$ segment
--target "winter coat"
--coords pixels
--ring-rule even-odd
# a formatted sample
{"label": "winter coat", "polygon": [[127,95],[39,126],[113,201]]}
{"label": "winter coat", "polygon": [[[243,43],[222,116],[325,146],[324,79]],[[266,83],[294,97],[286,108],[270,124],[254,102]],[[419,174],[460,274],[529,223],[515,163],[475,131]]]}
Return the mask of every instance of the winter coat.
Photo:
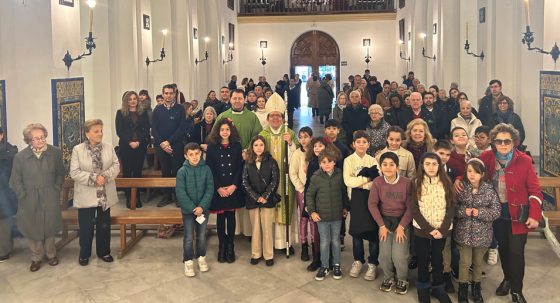
{"label": "winter coat", "polygon": [[335,167],[331,176],[329,174],[320,169],[313,173],[310,184],[305,196],[308,213],[311,214],[316,211],[322,219],[320,220],[326,222],[333,221],[338,221],[342,219],[342,209],[348,209],[348,198],[346,185],[344,184],[342,171],[339,167]]}
{"label": "winter coat", "polygon": [[9,184],[11,188],[16,194],[18,202],[17,224],[18,228],[26,238],[33,240],[43,240],[47,238],[54,237],[62,228],[60,195],[65,175],[65,170],[62,157],[62,153],[60,149],[49,144],[46,149],[38,159],[29,146],[15,155]]}
{"label": "winter coat", "polygon": [[[246,209],[263,208],[272,208],[280,201],[280,197],[277,193],[280,180],[278,164],[269,153],[265,153],[262,160],[259,168],[257,168],[256,163],[250,163],[248,162],[244,165],[242,179],[245,192]],[[262,197],[268,202],[264,203],[257,203],[258,197]]]}
{"label": "winter coat", "polygon": [[[490,94],[485,96],[480,100],[478,108],[479,112],[478,117],[481,121],[483,125],[490,126],[493,124],[492,119],[493,116],[496,111],[496,108],[494,100],[498,98],[494,98],[492,94]],[[500,96],[502,95],[501,93]]]}
{"label": "winter coat", "polygon": [[333,90],[327,81],[322,81],[319,88],[317,92],[318,102],[319,111],[320,115],[330,115],[332,108],[334,94]]}
{"label": "winter coat", "polygon": [[349,105],[344,109],[343,114],[342,128],[346,131],[346,142],[349,147],[352,143],[353,135],[354,131],[359,130],[364,130],[369,123],[370,119],[367,108],[360,104],[355,106]]}
{"label": "winter coat", "polygon": [[214,181],[210,167],[206,164],[205,160],[201,158],[199,163],[195,166],[191,165],[188,160],[185,160],[182,167],[178,170],[176,180],[176,186],[175,190],[177,198],[183,214],[193,214],[193,210],[199,206],[203,209],[203,213],[207,216],[210,208],[214,192]]}
{"label": "winter coat", "polygon": [[141,147],[147,147],[150,139],[150,124],[147,111],[143,111],[140,116],[139,114],[135,124],[132,120],[131,115],[123,116],[121,110],[118,110],[116,114],[115,120],[115,124],[116,132],[119,138],[119,146],[129,146],[129,144],[133,139],[133,133],[137,134],[136,135],[136,141],[138,141]]}
{"label": "winter coat", "polygon": [[[74,207],[79,208],[90,208],[98,206],[97,191],[97,187],[94,183],[98,175],[94,171],[91,155],[87,148],[85,143],[81,143],[73,148],[69,174],[74,181]],[[103,145],[102,158],[103,166],[101,175],[105,177],[106,181],[105,187],[107,198],[107,206],[111,207],[118,203],[119,200],[117,195],[115,179],[118,175],[120,170],[120,163],[112,146],[105,143],[99,143]]]}
{"label": "winter coat", "polygon": [[385,121],[391,125],[392,126],[398,126],[400,125],[399,120],[399,113],[403,110],[400,108],[394,108],[392,107],[386,111],[385,112],[384,117]]}
{"label": "winter coat", "polygon": [[320,88],[320,82],[318,81],[314,81],[311,79],[307,82],[307,86],[308,102],[308,106],[312,108],[318,108],[319,106],[318,95],[318,91]]}
{"label": "winter coat", "polygon": [[[540,187],[539,181],[532,163],[532,158],[514,148],[513,156],[505,170],[506,196],[510,215],[513,220],[511,222],[512,234],[527,234],[529,230],[524,222],[518,222],[514,219],[518,217],[521,205],[529,205],[529,217],[535,220],[540,221],[542,217],[542,206],[543,196]],[[482,153],[479,158],[482,160],[486,167],[488,179],[492,180],[497,167],[495,150],[489,150]]]}
{"label": "winter coat", "polygon": [[[194,126],[191,132],[190,138],[191,142],[195,142],[199,144],[207,144],[207,137],[209,136],[211,129],[207,132],[205,127],[206,123],[204,119],[202,120],[196,124]],[[214,124],[213,122],[212,125]]]}
{"label": "winter coat", "polygon": [[[447,101],[443,101],[439,100],[434,103],[434,112],[436,128],[434,132],[432,133],[433,137],[439,140],[446,139],[450,137],[450,129],[451,121],[458,115],[460,110],[458,102],[451,98],[448,98]],[[476,111],[473,109],[471,114],[476,115]]]}
{"label": "winter coat", "polygon": [[370,146],[367,151],[368,155],[375,156],[376,152],[382,149],[386,146],[386,141],[387,131],[390,126],[384,119],[381,119],[376,126],[373,127],[371,121],[366,128],[366,132]]}
{"label": "winter coat", "polygon": [[[460,244],[472,247],[481,247],[485,248],[490,246],[493,236],[492,222],[500,216],[501,207],[498,196],[492,185],[486,182],[481,183],[477,193],[472,193],[472,185],[468,182],[463,182],[465,189],[458,193],[458,201],[455,211],[455,240]],[[477,217],[469,216],[466,215],[466,208],[473,208],[477,209],[479,213]]]}
{"label": "winter coat", "polygon": [[[435,134],[437,133],[435,116],[434,113],[423,107],[422,107],[420,112],[420,116],[428,125],[431,134]],[[400,125],[399,125],[403,130],[407,130],[407,126],[413,119],[414,121],[413,111],[410,107],[402,110],[399,114],[398,118]]]}
{"label": "winter coat", "polygon": [[17,210],[17,199],[15,193],[11,190],[9,186],[9,182],[13,164],[14,157],[18,151],[17,146],[12,145],[5,141],[1,141],[0,144],[0,219],[9,218],[16,214]]}
{"label": "winter coat", "polygon": [[[245,205],[243,197],[241,193],[242,179],[241,181],[243,163],[241,154],[242,152],[241,144],[237,142],[230,143],[226,148],[221,144],[212,144],[208,145],[206,157],[206,161],[212,172],[214,180],[214,193],[210,210],[215,211],[229,210],[241,208]],[[224,187],[234,185],[238,188],[228,197],[221,197],[217,191],[219,187]]]}
{"label": "winter coat", "polygon": [[[515,113],[512,112],[510,113],[511,117],[508,121],[503,121],[503,122],[504,123],[511,124],[515,129],[519,131],[519,143],[515,143],[518,145],[522,145],[524,141],[525,137],[525,131],[524,126],[520,117],[520,116]],[[498,113],[496,111],[491,118],[491,123],[489,126],[493,129],[497,124],[502,123],[498,116]]]}
{"label": "winter coat", "polygon": [[[430,232],[436,229],[446,238],[453,226],[452,222],[455,214],[455,200],[448,204],[445,200],[445,188],[442,189],[443,185],[437,176],[430,180],[426,176],[422,185],[422,197],[418,200],[418,194],[414,195],[410,207],[413,218],[414,235],[424,238],[433,239]],[[413,193],[418,193],[417,185],[413,181]]]}

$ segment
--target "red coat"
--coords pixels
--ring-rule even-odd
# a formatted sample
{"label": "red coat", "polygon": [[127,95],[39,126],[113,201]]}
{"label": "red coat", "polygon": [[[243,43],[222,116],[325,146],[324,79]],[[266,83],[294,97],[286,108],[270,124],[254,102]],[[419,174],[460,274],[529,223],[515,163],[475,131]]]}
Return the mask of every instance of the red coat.
{"label": "red coat", "polygon": [[[529,217],[534,219],[540,221],[542,217],[542,206],[543,196],[540,187],[539,181],[534,168],[530,157],[514,148],[513,158],[505,170],[505,178],[507,191],[506,194],[511,218],[517,218],[521,204],[529,204]],[[480,156],[487,170],[489,180],[493,179],[496,163],[495,151],[489,150],[483,152]],[[512,234],[527,234],[529,230],[524,222],[519,222],[512,220]]]}

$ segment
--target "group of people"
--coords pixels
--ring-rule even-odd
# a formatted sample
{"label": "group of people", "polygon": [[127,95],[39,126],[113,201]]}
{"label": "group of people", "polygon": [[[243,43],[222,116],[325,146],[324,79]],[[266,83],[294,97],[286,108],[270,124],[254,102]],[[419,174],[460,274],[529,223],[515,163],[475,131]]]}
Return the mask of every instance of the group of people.
{"label": "group of people", "polygon": [[[11,189],[0,192],[17,202],[18,228],[28,238],[32,256],[31,272],[39,270],[45,254],[51,267],[58,264],[54,239],[61,226],[59,195],[66,173],[74,180],[73,206],[78,208],[80,246],[79,265],[88,265],[95,229],[97,256],[107,262],[113,261],[110,252],[110,208],[118,202],[115,180],[122,164],[122,177],[141,177],[147,146],[153,144],[164,177],[177,177],[176,187],[167,189],[157,206],[162,207],[174,202],[181,208],[185,230],[183,259],[185,276],[195,276],[195,260],[200,272],[208,271],[205,231],[210,213],[217,216],[218,262],[235,263],[234,236],[240,219],[251,236],[251,264],[257,265],[263,258],[267,266],[273,266],[275,249],[294,254],[294,243],[301,243],[301,261],[312,261],[307,268],[319,282],[332,273],[334,279],[342,278],[341,250],[343,246],[348,213],[354,261],[350,266],[349,277],[359,277],[365,264],[364,280],[376,280],[378,265],[383,270],[382,291],[406,294],[409,287],[409,270],[418,268],[416,285],[419,302],[430,302],[430,293],[441,302],[451,302],[447,293],[455,292],[450,276],[457,275],[459,302],[468,302],[469,284],[474,302],[482,302],[481,283],[483,259],[489,248],[488,262],[495,265],[498,252],[505,277],[496,290],[498,296],[512,295],[513,302],[523,302],[524,252],[528,231],[537,227],[540,219],[542,195],[531,158],[518,148],[525,137],[521,120],[513,111],[513,102],[502,94],[499,80],[490,81],[490,93],[481,100],[477,117],[465,94],[452,87],[448,98],[444,90],[432,85],[428,91],[413,75],[393,91],[393,84],[385,82],[382,87],[369,72],[362,77],[357,74],[338,96],[332,111],[316,110],[325,129],[325,137],[314,136],[312,128],[304,126],[295,134],[286,121],[299,105],[299,98],[284,100],[284,91],[289,96],[301,88],[301,79],[285,77],[272,93],[256,92],[259,87],[270,87],[262,76],[257,86],[249,80],[242,88],[235,87],[236,77],[220,90],[220,101],[212,90],[200,111],[196,101],[181,103],[180,93],[174,84],[163,85],[161,102],[153,109],[143,105],[149,97],[148,93],[124,92],[115,123],[119,141],[118,154],[111,145],[103,142],[103,121],[96,119],[85,121],[86,141],[73,148],[69,172],[65,172],[60,149],[46,143],[47,129],[40,124],[31,124],[22,132],[28,147],[19,152],[0,138],[0,161],[6,161],[12,169],[0,172],[1,182],[8,182]],[[16,211],[14,203],[0,208],[0,259],[7,260],[11,251],[11,238],[7,238],[5,231]],[[322,82],[331,89],[332,77],[325,77]],[[130,193],[126,190],[127,206],[131,204]],[[368,255],[366,260],[364,240],[368,242]]]}

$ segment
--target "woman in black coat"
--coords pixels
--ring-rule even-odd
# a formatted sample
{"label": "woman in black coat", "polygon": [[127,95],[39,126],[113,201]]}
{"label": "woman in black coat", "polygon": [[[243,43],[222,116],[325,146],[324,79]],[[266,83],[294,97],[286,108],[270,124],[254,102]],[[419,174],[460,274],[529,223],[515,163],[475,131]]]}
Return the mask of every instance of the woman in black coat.
{"label": "woman in black coat", "polygon": [[[133,91],[127,91],[123,96],[121,109],[117,111],[115,120],[116,130],[119,140],[119,157],[122,164],[122,175],[126,178],[138,178],[142,177],[142,170],[150,136],[150,125],[147,113],[139,103],[137,94]],[[130,209],[130,189],[125,189],[127,201],[126,206]],[[139,194],[137,196],[136,208],[142,207]]]}
{"label": "woman in black coat", "polygon": [[245,199],[252,227],[251,250],[251,264],[256,265],[261,257],[264,257],[267,266],[273,266],[273,230],[274,208],[280,200],[277,190],[279,185],[279,168],[277,162],[266,150],[266,142],[263,136],[257,135],[251,141],[247,162],[243,169],[243,185],[246,195]]}
{"label": "woman in black coat", "polygon": [[214,124],[217,117],[217,113],[213,107],[210,106],[204,109],[201,121],[194,125],[190,138],[191,142],[194,142],[199,144],[204,152],[206,152],[208,144],[208,138],[210,134]]}
{"label": "woman in black coat", "polygon": [[17,147],[12,145],[5,140],[3,130],[0,126],[0,262],[4,261],[9,258],[9,256],[13,248],[13,243],[11,235],[13,222],[12,217],[17,213],[17,201],[15,193],[10,189],[9,184],[13,161],[14,156],[18,151]]}
{"label": "woman in black coat", "polygon": [[525,133],[524,126],[520,117],[520,116],[513,112],[513,101],[511,98],[501,95],[503,96],[498,97],[497,104],[496,103],[497,108],[496,112],[492,115],[492,128],[500,123],[504,123],[512,125],[519,133],[519,142],[518,146],[521,148],[525,138]]}
{"label": "woman in black coat", "polygon": [[212,172],[214,179],[215,190],[210,209],[210,212],[217,214],[217,229],[219,240],[218,262],[222,263],[226,261],[231,264],[235,261],[234,246],[234,239],[236,222],[235,215],[235,210],[244,206],[244,201],[241,193],[242,179],[241,181],[243,163],[242,156],[242,149],[238,132],[232,122],[228,119],[222,119],[216,123],[209,137],[209,144],[207,148],[206,161]]}

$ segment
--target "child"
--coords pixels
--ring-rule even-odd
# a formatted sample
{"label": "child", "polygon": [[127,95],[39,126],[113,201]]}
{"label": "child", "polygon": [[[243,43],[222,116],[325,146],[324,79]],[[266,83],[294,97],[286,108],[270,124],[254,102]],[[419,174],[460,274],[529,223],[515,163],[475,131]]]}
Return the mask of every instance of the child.
{"label": "child", "polygon": [[201,158],[202,152],[200,147],[197,143],[191,142],[186,145],[184,149],[184,156],[186,160],[178,171],[176,179],[176,195],[181,209],[184,228],[183,256],[184,268],[184,272],[187,277],[194,277],[195,275],[193,260],[193,230],[196,231],[196,254],[200,272],[205,272],[209,270],[206,260],[206,234],[207,220],[214,190],[214,182],[210,168],[206,165],[205,160]]}
{"label": "child", "polygon": [[[310,146],[306,153],[306,161],[308,164],[306,170],[306,182],[304,188],[306,196],[309,187],[312,175],[319,169],[319,162],[318,157],[321,152],[326,149],[332,150],[339,155],[339,150],[324,137],[316,137],[311,140]],[[321,266],[319,234],[316,223],[311,220],[310,224],[311,228],[310,227],[312,246],[312,253],[313,259],[307,268],[308,271],[316,271]],[[306,210],[302,215],[302,217],[310,217]],[[304,209],[306,209],[307,201],[304,199]]]}
{"label": "child", "polygon": [[[343,112],[346,107],[347,101],[347,97],[345,93],[344,92],[340,92],[337,97],[336,105],[334,106],[332,114],[332,118],[340,123],[342,123],[343,119]],[[338,135],[338,136],[337,140],[341,142],[346,142],[346,132],[343,130],[341,130]]]}
{"label": "child", "polygon": [[346,185],[344,185],[342,172],[340,168],[334,166],[338,157],[337,153],[331,149],[325,149],[320,153],[318,158],[320,162],[321,169],[316,171],[312,176],[306,196],[307,208],[312,220],[317,223],[320,237],[321,265],[315,277],[316,281],[322,281],[329,273],[329,247],[331,248],[333,257],[333,278],[338,280],[342,278],[342,273],[340,264],[341,256],[340,258],[341,251],[339,235],[342,222],[341,218],[346,216],[346,212],[348,201]]}
{"label": "child", "polygon": [[239,134],[233,124],[229,119],[225,118],[218,121],[209,136],[206,159],[214,178],[215,191],[211,205],[210,212],[217,214],[217,229],[219,241],[218,262],[222,263],[226,262],[231,263],[235,262],[234,243],[235,227],[236,223],[235,214],[235,210],[244,206],[244,201],[240,193],[242,166],[242,151]]}
{"label": "child", "polygon": [[473,275],[472,294],[474,302],[480,303],[484,302],[481,291],[482,264],[484,255],[492,240],[493,235],[492,222],[500,216],[501,207],[498,196],[493,187],[487,180],[486,171],[483,162],[477,158],[473,158],[466,164],[466,171],[463,176],[464,190],[458,193],[458,202],[455,213],[457,220],[455,228],[455,240],[459,248],[460,258],[458,299],[460,303],[468,303],[469,268],[472,266]]}
{"label": "child", "polygon": [[[304,210],[304,194],[306,179],[306,170],[308,162],[306,160],[306,153],[310,148],[311,139],[313,135],[313,132],[311,128],[306,126],[299,129],[298,137],[301,147],[294,151],[290,159],[289,168],[289,173],[290,179],[295,188],[296,192],[295,195],[300,214],[303,214]],[[309,253],[309,247],[307,234],[308,232],[308,223],[310,223],[311,235],[311,241],[313,242],[315,234],[315,225],[310,222],[308,216],[301,216],[299,224],[300,238],[302,245],[301,260],[306,262],[310,260]]]}
{"label": "child", "polygon": [[477,128],[476,128],[475,132],[474,141],[476,148],[473,148],[472,151],[474,157],[478,157],[482,152],[487,150],[491,150],[490,139],[490,131],[491,131],[490,127],[486,126],[481,126]]}
{"label": "child", "polygon": [[158,105],[159,105],[163,104],[164,100],[163,96],[160,94],[159,93],[156,97],[157,106]]}
{"label": "child", "polygon": [[266,105],[267,99],[263,96],[261,96],[257,98],[255,110],[255,114],[256,114],[263,129],[267,127],[268,123],[267,119],[268,113],[265,107]]}
{"label": "child", "polygon": [[384,279],[380,287],[381,291],[390,292],[396,283],[395,292],[403,295],[407,293],[409,284],[408,279],[409,233],[408,225],[411,223],[412,217],[409,206],[411,202],[412,192],[411,181],[407,178],[399,175],[399,158],[394,152],[386,152],[380,156],[382,176],[376,178],[373,182],[369,197],[368,206],[371,214],[379,226],[380,263],[384,274]]}
{"label": "child", "polygon": [[403,176],[413,180],[416,174],[416,168],[414,158],[412,153],[402,147],[401,145],[405,136],[404,131],[398,126],[391,126],[387,131],[386,139],[387,141],[387,146],[379,152],[377,154],[376,159],[379,164],[380,162],[380,155],[388,151],[395,153],[399,158],[399,176]]}
{"label": "child", "polygon": [[364,279],[370,281],[374,280],[377,276],[377,271],[379,251],[378,226],[371,215],[368,209],[368,201],[369,193],[373,179],[379,176],[377,161],[367,153],[369,146],[368,136],[366,132],[362,130],[354,131],[353,144],[355,152],[345,159],[343,172],[344,182],[348,189],[348,193],[351,215],[349,232],[352,236],[352,244],[354,261],[351,268],[349,275],[355,278],[359,276],[362,268],[362,264],[366,263],[364,255],[364,240],[368,240],[369,253],[367,264],[367,269]]}
{"label": "child", "polygon": [[251,141],[246,164],[243,169],[243,185],[246,195],[246,204],[252,226],[251,249],[251,258],[250,263],[254,265],[258,264],[260,258],[264,257],[267,266],[271,266],[274,264],[273,255],[273,227],[274,207],[281,200],[276,191],[279,185],[279,168],[277,163],[266,150],[265,145],[265,139],[261,136],[257,134]]}
{"label": "child", "polygon": [[[451,132],[451,142],[454,148],[451,153],[448,165],[456,174],[455,177],[464,175],[465,167],[466,162],[472,157],[472,155],[469,150],[469,137],[466,130],[461,127],[455,127]],[[453,183],[456,181],[452,179]]]}
{"label": "child", "polygon": [[[445,239],[452,227],[452,221],[454,214],[454,191],[451,181],[444,170],[440,158],[434,153],[426,153],[420,158],[418,172],[414,189],[415,196],[411,204],[411,210],[413,217],[413,222],[416,245],[416,251],[418,259],[418,278],[417,289],[419,302],[430,302],[430,286],[433,294],[440,302],[451,302],[444,289],[443,270],[443,260],[442,251],[445,244]],[[432,280],[430,284],[430,274],[429,269],[430,263]]]}
{"label": "child", "polygon": [[475,144],[474,138],[476,129],[482,125],[481,121],[472,113],[472,108],[470,100],[460,100],[460,111],[457,115],[457,118],[455,118],[451,121],[451,125],[450,130],[452,130],[457,127],[461,127],[467,131],[467,134],[470,139],[469,142],[471,146],[474,146]]}

